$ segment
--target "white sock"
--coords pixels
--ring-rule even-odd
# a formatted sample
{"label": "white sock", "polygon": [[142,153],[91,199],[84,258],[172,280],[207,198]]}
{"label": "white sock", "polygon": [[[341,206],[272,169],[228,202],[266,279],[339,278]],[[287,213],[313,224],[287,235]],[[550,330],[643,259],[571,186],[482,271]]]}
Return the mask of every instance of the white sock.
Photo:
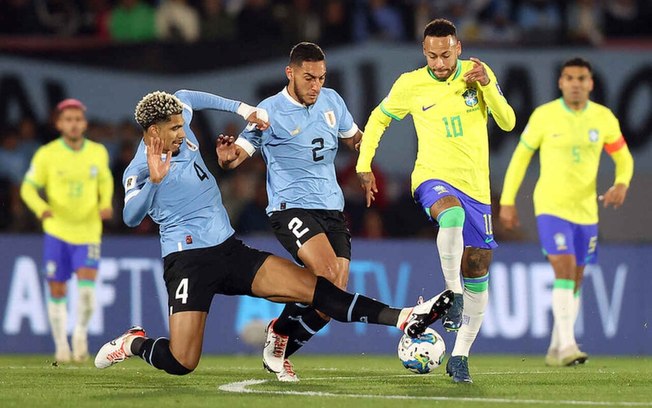
{"label": "white sock", "polygon": [[439,230],[436,242],[439,254],[442,269],[447,289],[451,290],[455,293],[462,293],[463,291],[460,278],[461,262],[464,249],[464,244],[463,240],[462,227],[451,227],[443,228],[442,226]]}
{"label": "white sock", "polygon": [[562,350],[570,346],[575,345],[574,328],[574,310],[573,290],[574,282],[566,279],[556,279],[552,292],[552,307],[554,319],[554,325],[557,329],[558,341],[558,349]]}
{"label": "white sock", "polygon": [[47,307],[51,330],[51,331],[55,344],[56,350],[69,350],[70,348],[67,337],[67,303],[66,298],[55,299],[49,298]]}
{"label": "white sock", "polygon": [[464,305],[462,325],[457,334],[454,348],[450,356],[468,356],[471,347],[480,329],[484,316],[489,297],[488,294],[488,289],[478,292],[474,292],[465,288],[463,293],[464,299]]}
{"label": "white sock", "polygon": [[77,317],[75,331],[86,336],[89,323],[95,309],[95,305],[96,303],[94,282],[90,281],[83,281],[78,287],[78,294]]}
{"label": "white sock", "polygon": [[[556,323],[553,318],[553,328],[551,338],[551,340],[548,351],[559,351],[560,347],[559,336],[559,331],[558,327]],[[573,299],[573,308],[572,313],[573,329],[578,316],[581,302],[581,293],[575,292]]]}
{"label": "white sock", "polygon": [[73,352],[76,358],[84,357],[88,352],[87,340],[89,323],[95,309],[95,289],[93,281],[81,280],[78,287],[77,319],[73,335]]}

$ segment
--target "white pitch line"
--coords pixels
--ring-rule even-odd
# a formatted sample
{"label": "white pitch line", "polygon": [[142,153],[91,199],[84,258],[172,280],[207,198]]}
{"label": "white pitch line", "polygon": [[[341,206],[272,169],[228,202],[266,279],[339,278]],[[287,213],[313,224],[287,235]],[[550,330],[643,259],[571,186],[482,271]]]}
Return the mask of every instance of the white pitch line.
{"label": "white pitch line", "polygon": [[524,399],[486,398],[462,397],[411,396],[391,395],[347,394],[339,394],[327,392],[303,391],[293,391],[253,390],[247,387],[254,385],[260,385],[269,381],[252,379],[222,385],[217,388],[221,391],[235,393],[268,394],[319,397],[339,397],[354,398],[377,399],[402,400],[445,401],[454,401],[503,404],[532,404],[555,405],[561,404],[589,406],[614,406],[637,407],[647,407],[652,406],[652,403],[642,402],[615,402],[593,401],[571,400],[546,400]]}

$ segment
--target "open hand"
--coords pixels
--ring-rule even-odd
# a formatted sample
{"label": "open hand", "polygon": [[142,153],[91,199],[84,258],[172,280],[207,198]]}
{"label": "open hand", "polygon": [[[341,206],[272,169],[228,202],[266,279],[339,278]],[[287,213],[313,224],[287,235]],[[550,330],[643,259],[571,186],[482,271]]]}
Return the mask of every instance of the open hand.
{"label": "open hand", "polygon": [[366,206],[369,207],[374,200],[375,202],[375,193],[379,193],[378,192],[375,179],[373,172],[358,172],[357,175],[360,182],[361,186],[364,191],[366,202]]}
{"label": "open hand", "polygon": [[147,149],[147,162],[152,183],[159,184],[168,173],[170,168],[172,154],[171,150],[167,152],[165,160],[162,159],[163,149],[163,141],[158,137],[152,137],[150,144]]}

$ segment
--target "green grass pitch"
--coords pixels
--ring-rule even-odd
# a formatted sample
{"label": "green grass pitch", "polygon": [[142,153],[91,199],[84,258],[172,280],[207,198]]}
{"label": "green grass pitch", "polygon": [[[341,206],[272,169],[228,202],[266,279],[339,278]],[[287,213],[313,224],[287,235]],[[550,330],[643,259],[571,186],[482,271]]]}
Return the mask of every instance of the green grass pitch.
{"label": "green grass pitch", "polygon": [[171,407],[179,408],[194,407],[344,408],[351,407],[536,407],[540,406],[561,407],[602,407],[609,406],[632,407],[652,407],[652,357],[612,357],[594,356],[584,365],[565,368],[549,368],[544,365],[542,356],[505,356],[473,355],[469,361],[474,384],[453,384],[442,366],[430,375],[411,374],[401,366],[396,357],[372,355],[340,356],[299,355],[292,359],[302,382],[295,384],[280,383],[263,370],[258,356],[204,356],[196,371],[187,376],[175,377],[156,370],[135,358],[104,370],[95,369],[91,362],[83,364],[52,365],[52,357],[41,355],[0,355],[0,407],[7,407]]}

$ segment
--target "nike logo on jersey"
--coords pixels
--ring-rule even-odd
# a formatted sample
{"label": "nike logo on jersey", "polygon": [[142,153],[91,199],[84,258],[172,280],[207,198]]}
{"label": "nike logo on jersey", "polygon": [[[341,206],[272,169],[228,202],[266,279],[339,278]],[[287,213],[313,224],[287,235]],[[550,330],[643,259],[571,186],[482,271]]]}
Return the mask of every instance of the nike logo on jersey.
{"label": "nike logo on jersey", "polygon": [[484,239],[485,243],[489,243],[495,240],[493,239],[495,238],[489,237],[488,237]]}
{"label": "nike logo on jersey", "polygon": [[422,110],[425,111],[426,111],[431,108],[435,106],[436,104],[435,102],[434,104],[427,106],[422,106]]}

